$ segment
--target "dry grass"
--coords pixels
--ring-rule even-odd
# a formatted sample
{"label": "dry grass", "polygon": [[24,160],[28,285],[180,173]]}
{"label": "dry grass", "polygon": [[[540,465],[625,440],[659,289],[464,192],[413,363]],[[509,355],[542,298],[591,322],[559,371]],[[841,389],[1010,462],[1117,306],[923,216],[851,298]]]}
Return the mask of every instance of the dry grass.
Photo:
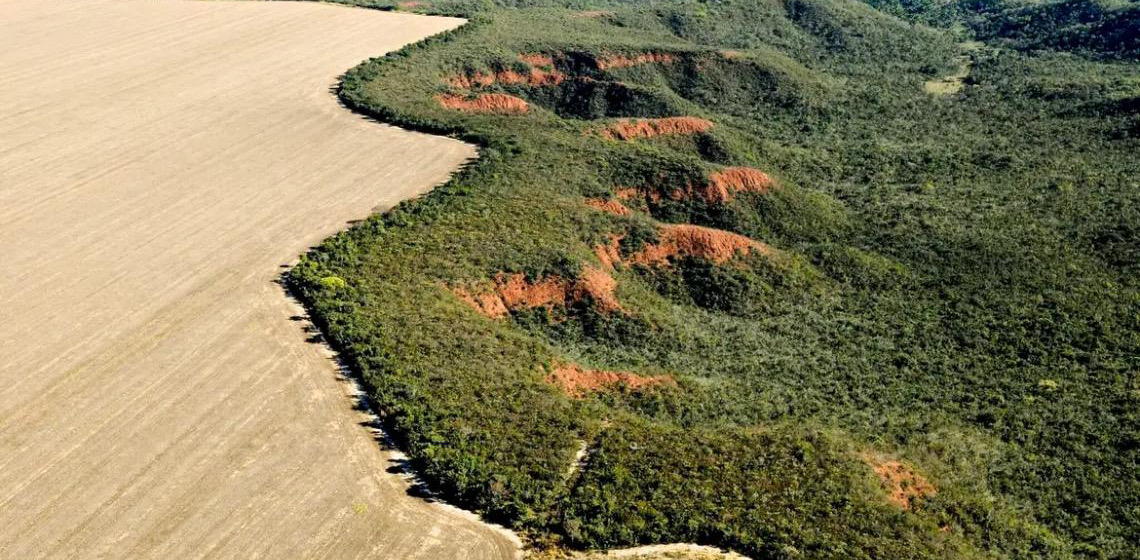
{"label": "dry grass", "polygon": [[519,55],[519,60],[533,67],[553,67],[555,62],[553,56],[546,54],[527,53]]}
{"label": "dry grass", "polygon": [[596,10],[585,10],[574,13],[575,17],[588,18],[593,19],[595,18],[610,17],[614,15],[614,11]]}
{"label": "dry grass", "polygon": [[666,53],[643,53],[634,56],[616,55],[612,55],[601,57],[595,61],[598,68],[604,70],[629,67],[645,64],[658,63],[671,63],[677,61],[674,55]]}

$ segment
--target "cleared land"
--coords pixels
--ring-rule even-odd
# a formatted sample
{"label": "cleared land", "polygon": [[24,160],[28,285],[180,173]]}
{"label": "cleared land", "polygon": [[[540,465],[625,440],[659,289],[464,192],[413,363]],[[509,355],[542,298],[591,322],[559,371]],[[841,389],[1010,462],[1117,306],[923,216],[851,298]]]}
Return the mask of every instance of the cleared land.
{"label": "cleared land", "polygon": [[347,222],[432,188],[474,153],[467,144],[381,126],[341,109],[329,89],[340,73],[363,60],[457,25],[461,21],[309,4],[16,1],[0,1],[0,297],[0,558],[360,558],[501,558],[517,554],[510,538],[463,515],[407,495],[404,480],[386,472],[392,458],[376,444],[322,346],[306,343],[305,323],[288,319],[299,312],[274,282],[282,265]]}

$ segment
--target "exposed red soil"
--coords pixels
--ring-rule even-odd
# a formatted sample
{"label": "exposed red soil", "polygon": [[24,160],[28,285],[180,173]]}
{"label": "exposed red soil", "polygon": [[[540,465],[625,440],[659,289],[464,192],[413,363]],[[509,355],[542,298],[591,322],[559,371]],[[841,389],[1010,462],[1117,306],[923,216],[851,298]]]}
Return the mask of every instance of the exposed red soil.
{"label": "exposed red soil", "polygon": [[591,208],[616,215],[622,216],[631,215],[631,210],[616,200],[599,199],[595,198],[590,198],[585,200],[585,204]]}
{"label": "exposed red soil", "polygon": [[623,202],[634,201],[638,201],[643,198],[655,203],[660,202],[664,197],[658,189],[645,190],[632,187],[623,187],[615,190],[614,193],[615,198]]}
{"label": "exposed red soil", "polygon": [[509,311],[506,307],[501,297],[496,293],[487,293],[473,294],[466,289],[455,287],[450,290],[463,301],[482,314],[492,318],[500,318],[506,316]]}
{"label": "exposed red soil", "polygon": [[538,53],[519,54],[519,60],[531,66],[540,67],[553,67],[554,63],[554,60],[552,55]]}
{"label": "exposed red soil", "polygon": [[676,61],[677,59],[674,55],[666,53],[644,53],[633,56],[617,55],[606,56],[596,60],[597,67],[603,70],[629,67],[643,64],[662,63],[671,63]]}
{"label": "exposed red soil", "polygon": [[613,269],[620,263],[637,264],[652,266],[668,265],[670,259],[687,256],[698,257],[722,264],[736,257],[750,254],[754,252],[767,255],[773,252],[771,247],[747,237],[722,230],[689,224],[661,225],[658,243],[647,244],[636,252],[623,258],[620,251],[620,243],[623,236],[611,234],[608,243],[595,245],[594,250],[595,255],[606,269]]}
{"label": "exposed red soil", "polygon": [[620,241],[623,236],[615,235],[610,235],[608,243],[596,245],[594,249],[595,255],[606,269],[614,269],[616,264],[621,263],[620,248]]}
{"label": "exposed red soil", "polygon": [[636,253],[627,257],[627,261],[637,264],[650,265],[667,264],[670,258],[688,256],[705,258],[716,263],[723,263],[739,255],[745,255],[755,252],[768,255],[772,251],[770,247],[745,236],[717,229],[688,224],[662,225],[659,235],[659,242],[652,244],[648,244]]}
{"label": "exposed red soil", "polygon": [[710,175],[703,197],[710,202],[724,202],[730,200],[735,193],[744,192],[766,193],[773,185],[773,181],[770,176],[760,170],[747,167],[730,167]]}
{"label": "exposed red soil", "polygon": [[454,287],[450,290],[458,297],[483,315],[493,318],[504,318],[511,309],[524,309],[545,306],[565,306],[567,301],[569,282],[560,277],[548,277],[536,282],[528,282],[522,273],[498,273],[493,280],[494,287],[491,292],[473,293],[461,287]]}
{"label": "exposed red soil", "polygon": [[458,95],[437,95],[437,101],[444,107],[471,113],[486,114],[504,114],[513,115],[524,114],[528,112],[529,106],[525,100],[511,95],[495,93],[477,95],[471,98]]}
{"label": "exposed red soil", "polygon": [[397,3],[397,7],[401,9],[410,9],[420,7],[429,7],[432,5],[430,2],[414,1],[406,1]]}
{"label": "exposed red soil", "polygon": [[495,279],[496,291],[506,308],[511,309],[526,309],[544,306],[565,305],[568,299],[569,282],[559,277],[547,277],[535,282],[528,282],[522,273],[514,274],[498,274]]}
{"label": "exposed red soil", "polygon": [[666,135],[687,135],[708,131],[714,126],[712,122],[698,117],[685,116],[683,117],[671,117],[652,119],[628,119],[609,124],[600,131],[601,136],[608,139],[627,141]]}
{"label": "exposed red soil", "polygon": [[[766,193],[777,186],[775,180],[761,170],[747,167],[730,167],[710,175],[704,183],[696,185],[688,184],[674,187],[668,190],[661,188],[637,188],[625,187],[617,189],[614,196],[621,201],[629,201],[643,197],[651,202],[659,202],[666,196],[673,200],[687,200],[696,198],[712,203],[722,203],[730,201],[740,192]],[[665,183],[668,179],[662,178],[657,183]]]}
{"label": "exposed red soil", "polygon": [[565,74],[557,70],[545,70],[538,68],[532,68],[525,72],[519,72],[512,70],[508,70],[491,73],[476,72],[469,75],[456,76],[449,79],[447,83],[453,87],[461,89],[470,89],[478,87],[488,87],[496,84],[511,85],[543,86],[548,85],[557,85],[566,79]]}
{"label": "exposed red soil", "polygon": [[582,398],[591,393],[622,388],[635,391],[660,386],[677,386],[674,378],[668,375],[648,376],[642,376],[629,372],[622,372],[598,370],[588,370],[573,364],[555,364],[555,368],[546,376],[546,381],[558,387],[568,396],[575,398]]}
{"label": "exposed red soil", "polygon": [[623,187],[614,191],[614,195],[617,199],[625,201],[631,200],[637,197],[640,193],[639,189],[628,187]]}
{"label": "exposed red soil", "polygon": [[493,280],[493,288],[491,292],[475,293],[460,287],[450,288],[454,294],[481,314],[493,318],[504,318],[511,310],[544,307],[565,307],[572,303],[590,300],[597,310],[604,312],[621,311],[621,306],[615,295],[616,281],[604,270],[593,267],[585,267],[578,278],[572,281],[556,276],[550,276],[534,282],[528,281],[522,273],[498,273]]}
{"label": "exposed red soil", "polygon": [[931,497],[937,494],[937,488],[910,466],[900,461],[886,459],[869,454],[864,454],[862,458],[874,471],[880,479],[883,490],[887,493],[889,502],[898,507],[905,510],[910,508],[913,500],[918,498]]}
{"label": "exposed red soil", "polygon": [[732,50],[723,50],[719,52],[723,58],[732,59],[743,57],[744,53],[740,51]]}
{"label": "exposed red soil", "polygon": [[580,301],[586,297],[590,298],[598,310],[605,312],[620,311],[621,307],[615,295],[617,284],[615,279],[606,271],[598,268],[588,267],[583,269],[578,281],[574,285],[570,296],[576,301]]}

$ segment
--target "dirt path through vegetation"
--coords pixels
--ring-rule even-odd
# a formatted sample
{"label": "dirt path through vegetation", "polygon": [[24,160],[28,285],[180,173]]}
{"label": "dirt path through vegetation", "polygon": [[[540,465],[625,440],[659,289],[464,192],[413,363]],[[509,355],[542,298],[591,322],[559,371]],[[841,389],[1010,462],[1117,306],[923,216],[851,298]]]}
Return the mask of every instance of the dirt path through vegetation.
{"label": "dirt path through vegetation", "polygon": [[963,54],[956,57],[957,69],[954,73],[925,82],[924,89],[929,94],[941,96],[946,96],[959,93],[964,88],[966,79],[969,77],[973,63],[970,53],[985,47],[984,43],[975,41],[960,43]]}
{"label": "dirt path through vegetation", "polygon": [[355,219],[432,188],[475,152],[468,144],[378,125],[342,109],[328,90],[340,73],[370,57],[460,24],[459,20],[297,3],[0,0],[0,309],[0,558],[511,558],[518,550],[509,537],[460,513],[407,495],[404,479],[387,471],[393,458],[373,441],[324,347],[307,342],[298,310],[273,281],[298,254]]}

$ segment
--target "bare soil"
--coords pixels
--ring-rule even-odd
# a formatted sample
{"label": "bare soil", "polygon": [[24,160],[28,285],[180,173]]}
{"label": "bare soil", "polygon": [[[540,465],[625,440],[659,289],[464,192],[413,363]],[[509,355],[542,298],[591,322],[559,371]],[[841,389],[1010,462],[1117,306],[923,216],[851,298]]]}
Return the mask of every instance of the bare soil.
{"label": "bare soil", "polygon": [[496,84],[509,85],[520,85],[535,86],[556,85],[566,80],[566,75],[558,70],[548,70],[532,67],[526,72],[519,72],[512,70],[505,70],[492,73],[476,72],[452,77],[446,81],[450,86],[459,89],[471,89],[481,87],[488,87]]}
{"label": "bare soil", "polygon": [[666,375],[644,376],[629,372],[594,370],[588,370],[574,364],[556,364],[546,378],[547,382],[559,388],[567,395],[573,398],[582,398],[591,393],[616,389],[623,387],[627,389],[636,391],[659,386],[677,386],[674,378]]}
{"label": "bare soil", "polygon": [[886,494],[888,502],[902,509],[910,509],[913,500],[922,498],[931,497],[937,494],[937,488],[910,465],[897,460],[867,453],[863,458],[864,462],[868,464],[879,478],[881,483],[881,487]]}
{"label": "bare soil", "polygon": [[626,119],[612,123],[600,130],[600,135],[606,139],[627,141],[648,138],[665,135],[689,135],[707,131],[713,127],[713,123],[707,120],[696,117],[682,116],[651,119]]}
{"label": "bare soil", "polygon": [[722,230],[688,224],[670,224],[661,226],[657,243],[647,244],[640,250],[632,255],[628,256],[626,260],[632,263],[647,265],[666,265],[672,257],[691,256],[707,259],[716,263],[723,263],[735,257],[756,252],[762,254],[769,254],[773,251],[766,245],[745,236]]}
{"label": "bare soil", "polygon": [[705,192],[701,193],[703,198],[711,202],[726,202],[732,199],[736,193],[744,192],[765,193],[773,186],[773,181],[770,176],[758,169],[746,167],[729,167],[710,175]]}
{"label": "bare soil", "polygon": [[549,276],[536,280],[528,280],[522,273],[497,273],[489,290],[474,290],[463,287],[449,288],[454,295],[485,316],[496,319],[506,317],[510,310],[531,309],[542,307],[566,307],[574,303],[587,301],[600,311],[605,312],[620,311],[621,307],[615,295],[616,281],[609,273],[599,268],[586,267],[577,278],[569,279],[557,276]]}
{"label": "bare soil", "polygon": [[961,50],[965,53],[955,58],[958,66],[954,73],[924,82],[924,89],[927,93],[937,96],[948,96],[960,93],[965,86],[973,65],[973,60],[969,53],[983,48],[986,44],[976,41],[960,43]]}
{"label": "bare soil", "polygon": [[632,211],[617,200],[607,199],[590,198],[585,200],[585,204],[589,207],[600,211],[616,215],[623,216],[631,215]]}
{"label": "bare soil", "polygon": [[529,110],[529,106],[525,100],[511,95],[498,93],[489,93],[470,97],[455,95],[443,95],[437,96],[437,101],[444,107],[465,112],[480,114],[494,114],[515,115],[524,114]]}
{"label": "bare soil", "polygon": [[684,560],[748,560],[744,556],[712,547],[686,543],[674,543],[670,544],[648,545],[638,547],[605,551],[589,551],[585,552],[551,549],[544,551],[537,551],[527,555],[527,560]]}
{"label": "bare soil", "polygon": [[545,67],[549,68],[554,66],[555,62],[552,55],[539,53],[525,53],[519,55],[519,60],[531,66],[538,67]]}
{"label": "bare soil", "polygon": [[512,558],[519,548],[508,535],[456,511],[407,495],[407,481],[386,471],[397,457],[380,448],[324,346],[307,342],[301,313],[275,282],[285,264],[350,221],[431,189],[476,152],[466,143],[386,127],[345,111],[329,91],[339,74],[363,60],[458,25],[458,20],[304,3],[0,0],[0,251],[5,269],[0,284],[0,558]]}
{"label": "bare soil", "polygon": [[672,63],[676,61],[676,56],[666,53],[642,53],[633,56],[617,55],[610,55],[599,58],[596,62],[599,69],[605,70],[612,69],[629,67],[646,64],[652,64],[656,63],[663,64]]}

